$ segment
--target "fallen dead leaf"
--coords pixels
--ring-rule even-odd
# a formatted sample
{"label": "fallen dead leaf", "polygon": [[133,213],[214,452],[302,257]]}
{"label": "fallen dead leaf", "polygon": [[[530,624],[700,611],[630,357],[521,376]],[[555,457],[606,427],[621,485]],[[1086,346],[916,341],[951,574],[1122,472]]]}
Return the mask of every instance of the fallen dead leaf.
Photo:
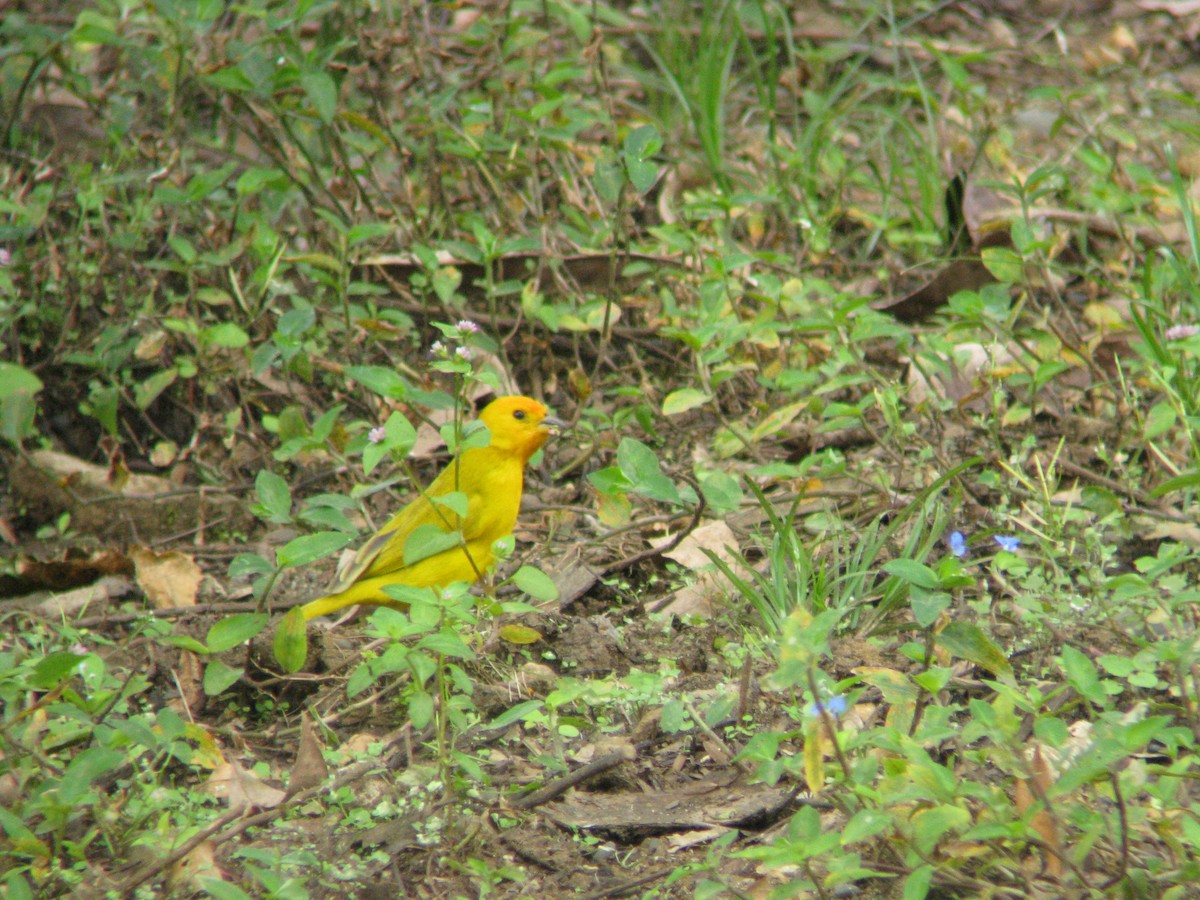
{"label": "fallen dead leaf", "polygon": [[144,547],[135,547],[130,554],[135,566],[137,582],[157,609],[170,609],[195,606],[198,589],[204,575],[191,557],[174,551],[158,554]]}
{"label": "fallen dead leaf", "polygon": [[235,761],[227,759],[224,764],[218,766],[204,784],[199,789],[221,800],[232,810],[243,810],[251,807],[264,808],[272,808],[279,805],[285,797],[285,792],[269,785],[245,769]]}
{"label": "fallen dead leaf", "polygon": [[305,713],[302,717],[300,741],[295,761],[288,781],[287,794],[291,795],[321,784],[328,777],[328,770],[323,755],[321,742],[317,735],[310,716]]}
{"label": "fallen dead leaf", "polygon": [[[734,552],[738,545],[737,537],[725,521],[712,521],[695,529],[676,547],[663,555],[699,575],[695,581],[675,593],[662,611],[673,615],[710,614],[715,610],[714,600],[728,596],[728,583],[705,553],[706,548],[723,561],[739,576],[750,578],[750,573],[737,559]],[[667,544],[673,539],[669,536],[660,541],[659,547]]]}

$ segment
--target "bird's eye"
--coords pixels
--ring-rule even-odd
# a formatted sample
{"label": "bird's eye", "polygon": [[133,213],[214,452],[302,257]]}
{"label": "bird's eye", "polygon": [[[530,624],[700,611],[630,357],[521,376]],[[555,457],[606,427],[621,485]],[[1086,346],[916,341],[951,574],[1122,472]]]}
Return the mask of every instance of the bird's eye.
{"label": "bird's eye", "polygon": [[523,420],[526,418],[526,412],[523,410],[517,410],[513,412],[514,419]]}

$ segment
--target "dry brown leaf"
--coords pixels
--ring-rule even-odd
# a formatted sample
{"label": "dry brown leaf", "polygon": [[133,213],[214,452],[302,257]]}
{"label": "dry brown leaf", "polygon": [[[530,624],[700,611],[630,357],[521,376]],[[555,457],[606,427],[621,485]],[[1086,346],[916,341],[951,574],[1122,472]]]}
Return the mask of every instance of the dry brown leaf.
{"label": "dry brown leaf", "polygon": [[175,889],[201,890],[200,878],[228,881],[226,874],[216,863],[215,852],[216,845],[211,841],[206,840],[197,845],[194,849],[171,866],[168,875],[168,883]]}
{"label": "dry brown leaf", "polygon": [[158,554],[144,547],[135,547],[130,554],[135,566],[137,582],[157,609],[170,609],[195,606],[198,589],[204,575],[191,557],[174,551]]}
{"label": "dry brown leaf", "polygon": [[906,379],[910,389],[908,396],[910,403],[923,403],[931,397],[951,399],[964,408],[983,401],[986,380],[990,373],[1014,363],[1015,355],[1007,347],[969,342],[955,346],[953,356],[939,354],[946,364],[945,370],[921,369],[910,363]]}
{"label": "dry brown leaf", "polygon": [[[737,560],[733,552],[738,546],[736,535],[724,521],[712,521],[695,529],[676,547],[662,555],[699,574],[696,581],[676,592],[663,611],[673,615],[710,614],[714,611],[714,599],[726,596],[729,589],[726,580],[703,551],[707,549],[727,564],[737,574],[748,579],[751,575]],[[668,537],[660,541],[660,546],[669,542],[672,538]]]}
{"label": "dry brown leaf", "polygon": [[323,745],[317,735],[310,716],[304,713],[301,723],[301,735],[296,757],[288,782],[287,793],[290,795],[320,785],[329,774],[322,752]]}
{"label": "dry brown leaf", "polygon": [[675,853],[710,842],[732,830],[717,824],[703,829],[692,830],[668,835],[666,839],[666,845],[668,852]]}
{"label": "dry brown leaf", "polygon": [[243,810],[251,807],[264,808],[272,808],[279,805],[285,797],[285,792],[267,784],[233,760],[228,760],[223,764],[218,766],[206,782],[199,789],[225,802],[231,810]]}
{"label": "dry brown leaf", "polygon": [[[1025,815],[1039,797],[1044,797],[1053,785],[1056,775],[1050,762],[1037,743],[1026,753],[1030,766],[1031,779],[1017,779],[1014,790],[1014,806],[1019,815]],[[1050,851],[1044,854],[1044,869],[1047,874],[1056,878],[1061,876],[1063,865],[1059,853],[1061,847],[1056,820],[1045,807],[1034,812],[1030,820],[1030,826],[1036,831]]]}

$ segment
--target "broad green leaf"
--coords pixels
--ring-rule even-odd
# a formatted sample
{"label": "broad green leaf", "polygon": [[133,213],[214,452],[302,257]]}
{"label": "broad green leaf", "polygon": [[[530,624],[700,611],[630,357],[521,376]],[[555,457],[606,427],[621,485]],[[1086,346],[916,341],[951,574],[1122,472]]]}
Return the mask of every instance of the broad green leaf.
{"label": "broad green leaf", "polygon": [[246,346],[250,340],[249,335],[239,326],[230,322],[214,325],[204,329],[200,335],[201,344],[207,346],[215,346],[230,349],[238,349]]}
{"label": "broad green leaf", "polygon": [[909,602],[916,622],[920,628],[929,628],[936,622],[940,614],[951,605],[951,598],[948,593],[941,591],[929,591],[913,585],[909,589]]}
{"label": "broad green leaf", "polygon": [[1060,660],[1069,684],[1081,695],[1090,702],[1099,705],[1104,705],[1109,698],[1101,682],[1098,669],[1089,656],[1069,645],[1064,645],[1060,652]]}
{"label": "broad green leaf", "polygon": [[382,458],[391,452],[398,456],[403,456],[408,454],[416,440],[416,432],[407,417],[398,412],[393,412],[384,425],[384,435],[381,441],[368,443],[363,452],[363,464],[365,474],[370,474]]}
{"label": "broad green leaf", "polygon": [[434,503],[445,507],[458,516],[463,518],[467,515],[469,503],[469,499],[467,495],[460,491],[455,491],[436,497],[429,498]]}
{"label": "broad green leaf", "polygon": [[228,616],[212,626],[206,635],[206,643],[210,652],[221,653],[243,644],[261,632],[268,622],[268,616],[264,613],[242,613]]}
{"label": "broad green leaf", "polygon": [[242,677],[244,670],[240,668],[233,668],[218,660],[214,659],[207,664],[203,678],[203,685],[206,695],[211,696],[218,695],[233,685]]}
{"label": "broad green leaf", "polygon": [[1011,284],[1019,282],[1024,274],[1024,266],[1021,257],[1012,249],[1005,247],[986,247],[981,250],[980,254],[983,264],[992,275],[999,281]]}
{"label": "broad green leaf", "polygon": [[253,510],[257,516],[275,524],[286,524],[291,522],[291,497],[290,488],[285,479],[273,472],[263,470],[256,476],[255,487],[259,505]]}
{"label": "broad green leaf", "polygon": [[544,636],[536,630],[527,626],[513,623],[509,623],[501,626],[498,633],[500,638],[508,643],[516,645],[528,645],[538,642]]}
{"label": "broad green leaf", "polygon": [[512,575],[512,580],[522,591],[538,600],[549,601],[557,599],[559,594],[557,587],[553,580],[539,569],[531,566],[522,566]]}
{"label": "broad green leaf", "polygon": [[294,607],[282,619],[276,629],[273,642],[273,651],[275,658],[282,668],[289,674],[297,672],[303,667],[307,656],[307,625],[300,607]]}
{"label": "broad green leaf", "polygon": [[158,639],[167,645],[172,646],[201,655],[208,655],[209,651],[207,646],[189,635],[179,634],[167,634]]}
{"label": "broad green leaf", "polygon": [[409,566],[461,545],[461,535],[456,531],[447,532],[436,524],[426,524],[416,527],[405,541],[403,552],[404,565]]}
{"label": "broad green leaf", "polygon": [[0,361],[0,436],[15,445],[35,434],[33,426],[37,407],[36,396],[42,389],[42,381],[33,373],[16,364]]}
{"label": "broad green leaf", "polygon": [[499,729],[524,720],[533,713],[542,711],[544,707],[542,700],[528,700],[515,705],[499,715],[494,720],[483,727],[487,729]]}
{"label": "broad green leaf", "polygon": [[932,883],[932,879],[935,871],[933,865],[923,865],[912,871],[905,880],[903,889],[902,900],[924,900],[927,896]]}
{"label": "broad green leaf", "polygon": [[712,394],[693,388],[684,388],[672,392],[664,398],[662,406],[662,415],[669,416],[678,414],[705,404],[712,399]]}
{"label": "broad green leaf", "polygon": [[1165,480],[1154,488],[1151,492],[1151,497],[1159,497],[1175,491],[1200,487],[1200,470],[1194,470],[1184,474]]}
{"label": "broad green leaf", "polygon": [[935,635],[936,642],[953,655],[982,667],[998,678],[1008,680],[1013,677],[1013,671],[1010,663],[1003,651],[975,625],[958,621],[950,623]]}
{"label": "broad green leaf", "polygon": [[351,366],[346,369],[346,375],[379,396],[391,399],[403,399],[408,395],[410,388],[406,380],[391,368],[379,366]]}
{"label": "broad green leaf", "polygon": [[415,691],[410,698],[408,713],[414,728],[423,729],[432,719],[434,705],[431,695],[424,691]]}
{"label": "broad green leaf", "polygon": [[888,562],[883,566],[884,571],[899,578],[906,583],[929,590],[933,590],[940,586],[940,580],[935,572],[930,568],[914,560],[906,559],[896,559]]}
{"label": "broad green leaf", "polygon": [[337,86],[333,78],[327,73],[323,71],[312,71],[303,73],[300,79],[300,83],[322,122],[328,125],[332,122],[337,110]]}
{"label": "broad green leaf", "polygon": [[330,531],[323,531],[293,539],[277,551],[277,565],[281,568],[299,567],[323,558],[343,548],[353,539],[351,535]]}
{"label": "broad green leaf", "polygon": [[464,659],[474,659],[476,655],[458,635],[446,632],[439,632],[425,637],[418,642],[417,648],[448,657]]}
{"label": "broad green leaf", "polygon": [[230,563],[228,570],[228,576],[232,578],[269,575],[275,570],[268,560],[256,554],[239,554]]}
{"label": "broad green leaf", "polygon": [[77,670],[82,659],[80,655],[64,651],[49,654],[35,665],[29,683],[31,687],[46,690],[57,687],[64,681],[70,678]]}
{"label": "broad green leaf", "polygon": [[651,158],[662,148],[662,139],[657,129],[652,125],[643,125],[631,130],[623,142],[623,159],[629,179],[639,194],[643,194],[651,188],[657,179],[659,167]]}

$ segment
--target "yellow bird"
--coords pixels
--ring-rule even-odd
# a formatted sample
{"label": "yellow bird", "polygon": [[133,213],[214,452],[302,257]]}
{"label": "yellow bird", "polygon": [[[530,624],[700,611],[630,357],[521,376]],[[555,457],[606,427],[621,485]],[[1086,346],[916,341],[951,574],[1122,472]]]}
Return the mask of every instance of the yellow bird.
{"label": "yellow bird", "polygon": [[[442,587],[455,581],[477,581],[494,561],[493,542],[512,533],[519,512],[526,462],[564,423],[549,415],[545,405],[524,395],[497,398],[484,409],[479,418],[491,434],[488,446],[467,449],[438,475],[426,492],[405,506],[361,547],[349,569],[340,577],[332,592],[300,607],[306,621],[357,604],[405,607],[382,592],[386,586]],[[449,534],[462,533],[460,542],[417,561],[405,563],[405,545],[415,529],[430,524]],[[430,501],[459,491],[467,497],[466,515],[461,519],[449,506]]]}

